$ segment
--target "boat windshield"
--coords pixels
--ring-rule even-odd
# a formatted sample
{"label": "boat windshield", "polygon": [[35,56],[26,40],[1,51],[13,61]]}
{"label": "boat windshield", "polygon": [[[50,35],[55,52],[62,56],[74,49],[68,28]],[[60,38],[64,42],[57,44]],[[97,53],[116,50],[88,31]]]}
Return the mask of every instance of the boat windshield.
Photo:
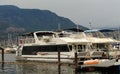
{"label": "boat windshield", "polygon": [[37,33],[35,34],[39,37],[46,36],[53,36],[55,34],[51,32],[39,32],[41,33]]}

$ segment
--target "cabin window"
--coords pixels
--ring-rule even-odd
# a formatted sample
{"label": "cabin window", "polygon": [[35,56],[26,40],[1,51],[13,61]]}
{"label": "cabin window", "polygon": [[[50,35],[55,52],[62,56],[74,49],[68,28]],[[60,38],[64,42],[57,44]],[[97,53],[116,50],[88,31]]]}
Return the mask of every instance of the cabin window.
{"label": "cabin window", "polygon": [[82,49],[82,45],[78,45],[78,49]]}
{"label": "cabin window", "polygon": [[39,52],[57,52],[58,50],[58,49],[62,52],[69,52],[69,50],[68,45],[43,45],[39,46],[24,46],[23,48],[22,55],[36,55],[38,51]]}
{"label": "cabin window", "polygon": [[86,47],[85,45],[78,45],[78,52],[85,51]]}
{"label": "cabin window", "polygon": [[100,49],[106,49],[108,47],[105,47],[105,44],[97,44],[97,48]]}

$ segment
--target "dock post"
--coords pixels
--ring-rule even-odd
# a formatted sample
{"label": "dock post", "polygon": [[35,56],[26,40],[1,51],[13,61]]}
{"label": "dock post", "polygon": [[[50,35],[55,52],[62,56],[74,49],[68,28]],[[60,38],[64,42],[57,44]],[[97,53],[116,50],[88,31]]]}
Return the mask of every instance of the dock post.
{"label": "dock post", "polygon": [[77,70],[78,64],[77,52],[75,52],[75,56],[74,60],[75,64],[75,74],[77,74]]}
{"label": "dock post", "polygon": [[2,70],[4,67],[4,49],[0,47],[0,48],[2,51],[2,58],[1,56],[2,60]]}
{"label": "dock post", "polygon": [[60,65],[61,67],[60,58],[60,49],[58,49],[58,74],[61,74],[60,70],[61,72],[61,68]]}

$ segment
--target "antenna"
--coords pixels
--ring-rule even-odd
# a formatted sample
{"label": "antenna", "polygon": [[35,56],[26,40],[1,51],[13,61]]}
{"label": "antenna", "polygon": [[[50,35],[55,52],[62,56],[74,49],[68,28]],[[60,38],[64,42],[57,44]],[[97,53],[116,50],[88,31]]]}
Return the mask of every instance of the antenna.
{"label": "antenna", "polygon": [[58,23],[58,30],[61,30],[61,25],[62,24]]}
{"label": "antenna", "polygon": [[90,23],[89,21],[90,29],[92,29],[91,21]]}
{"label": "antenna", "polygon": [[120,40],[120,27],[118,27],[118,40]]}
{"label": "antenna", "polygon": [[79,32],[79,24],[77,24],[77,32]]}

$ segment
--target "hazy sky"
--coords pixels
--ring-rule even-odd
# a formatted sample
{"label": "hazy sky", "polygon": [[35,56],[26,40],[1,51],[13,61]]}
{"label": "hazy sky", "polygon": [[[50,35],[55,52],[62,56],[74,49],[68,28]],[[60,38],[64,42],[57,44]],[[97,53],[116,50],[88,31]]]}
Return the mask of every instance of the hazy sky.
{"label": "hazy sky", "polygon": [[44,10],[49,10],[56,13],[57,15],[69,18],[71,20],[75,23],[78,24],[88,27],[90,27],[89,22],[91,22],[91,28],[103,28],[110,27],[108,28],[115,27],[120,27],[120,0],[0,0],[0,5],[15,5],[21,8],[28,8],[32,9],[34,8]]}

